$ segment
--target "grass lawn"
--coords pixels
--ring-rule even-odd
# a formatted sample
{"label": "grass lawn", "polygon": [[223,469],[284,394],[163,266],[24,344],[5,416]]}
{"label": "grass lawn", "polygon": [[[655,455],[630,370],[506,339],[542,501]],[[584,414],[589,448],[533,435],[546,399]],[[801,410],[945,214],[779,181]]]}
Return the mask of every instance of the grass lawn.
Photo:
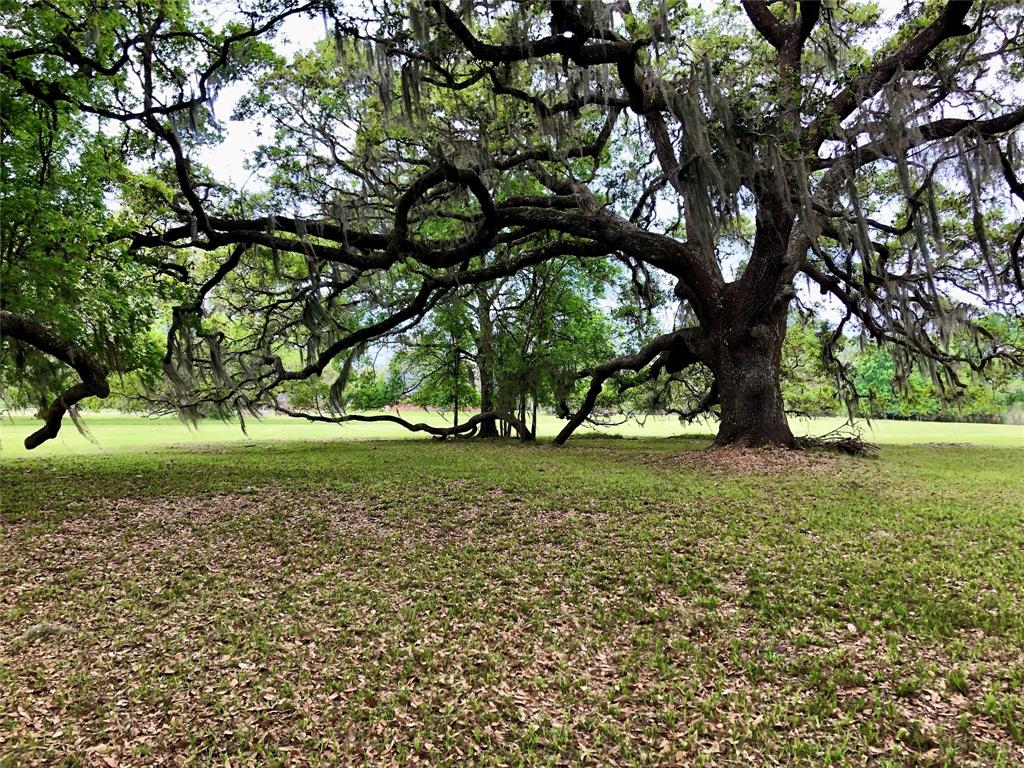
{"label": "grass lawn", "polygon": [[878,460],[809,455],[725,463],[702,451],[708,438],[581,439],[561,449],[501,442],[345,441],[290,443],[247,439],[216,446],[13,459],[5,430],[0,533],[0,765],[423,765],[1024,766],[1024,447],[886,445]]}
{"label": "grass lawn", "polygon": [[[0,418],[0,458],[7,459],[75,454],[95,454],[142,450],[172,446],[187,449],[209,444],[244,444],[269,441],[427,439],[426,433],[410,433],[397,425],[382,423],[319,424],[277,415],[248,420],[246,433],[242,431],[237,422],[205,421],[194,428],[175,417],[149,418],[110,412],[85,414],[85,419],[95,442],[91,442],[81,435],[68,420],[55,440],[49,441],[33,451],[26,451],[22,444],[25,437],[39,427],[40,421],[26,415]],[[939,423],[876,420],[856,424],[865,439],[880,443],[902,444],[940,442],[1024,447],[1024,425]],[[583,428],[577,434],[593,433],[652,438],[707,435],[717,431],[717,423],[702,421],[684,425],[672,416],[656,416],[639,423],[635,421],[599,430]],[[798,434],[822,435],[845,424],[842,418],[792,419],[793,430]],[[538,433],[542,439],[553,437],[565,423],[552,416],[543,415],[539,421]],[[403,413],[405,419],[449,426],[451,413],[446,417],[433,412]]]}

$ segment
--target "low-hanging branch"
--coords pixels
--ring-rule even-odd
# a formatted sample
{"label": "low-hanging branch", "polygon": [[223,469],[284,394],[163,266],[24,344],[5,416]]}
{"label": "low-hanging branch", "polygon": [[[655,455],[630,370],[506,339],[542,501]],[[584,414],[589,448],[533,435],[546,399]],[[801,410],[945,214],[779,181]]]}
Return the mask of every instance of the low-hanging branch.
{"label": "low-hanging branch", "polygon": [[618,356],[589,371],[582,372],[579,377],[590,376],[590,385],[579,408],[569,416],[567,423],[553,440],[556,445],[563,445],[578,427],[584,423],[593,411],[606,381],[624,370],[640,371],[660,357],[660,367],[676,373],[701,360],[686,341],[696,341],[697,329],[687,328],[660,335],[633,354]]}
{"label": "low-hanging branch", "polygon": [[510,413],[491,411],[475,414],[464,422],[450,427],[441,427],[421,422],[414,423],[393,414],[348,414],[328,416],[319,413],[297,412],[278,405],[274,410],[290,417],[304,419],[312,422],[342,424],[348,422],[373,423],[393,423],[413,432],[425,432],[437,438],[458,437],[466,437],[474,435],[481,425],[488,422],[503,421],[515,429],[521,441],[531,440],[535,437],[522,421]]}
{"label": "low-hanging branch", "polygon": [[91,396],[102,398],[109,396],[108,370],[92,353],[82,346],[62,337],[44,325],[29,317],[0,309],[0,335],[22,342],[70,366],[80,377],[81,381],[69,387],[51,401],[44,414],[44,425],[24,439],[24,446],[30,450],[57,436],[61,427],[63,416],[82,400]]}

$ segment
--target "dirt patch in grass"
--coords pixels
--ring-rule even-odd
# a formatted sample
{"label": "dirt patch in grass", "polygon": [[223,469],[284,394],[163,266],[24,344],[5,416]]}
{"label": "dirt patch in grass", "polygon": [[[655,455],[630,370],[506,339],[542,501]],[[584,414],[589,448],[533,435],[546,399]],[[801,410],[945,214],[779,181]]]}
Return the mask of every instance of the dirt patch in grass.
{"label": "dirt patch in grass", "polygon": [[826,473],[848,469],[854,462],[848,457],[825,451],[815,450],[789,450],[781,448],[749,448],[730,446],[713,446],[701,451],[685,451],[666,455],[660,454],[652,457],[659,466],[683,468],[719,475],[739,474],[744,475],[768,475],[795,472]]}

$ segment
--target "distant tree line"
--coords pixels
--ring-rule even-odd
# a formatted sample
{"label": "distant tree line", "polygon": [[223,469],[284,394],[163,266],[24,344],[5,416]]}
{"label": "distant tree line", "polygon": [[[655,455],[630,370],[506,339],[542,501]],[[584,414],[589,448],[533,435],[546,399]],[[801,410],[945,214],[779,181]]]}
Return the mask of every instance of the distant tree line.
{"label": "distant tree line", "polygon": [[[812,318],[799,316],[790,322],[783,351],[783,395],[788,411],[813,416],[852,413],[859,416],[874,418],[977,422],[1021,422],[1024,417],[1024,375],[1012,366],[996,364],[985,378],[971,377],[969,369],[960,372],[964,385],[953,390],[925,367],[914,367],[908,371],[899,370],[899,358],[884,346],[857,344],[855,339],[845,339],[839,352],[845,364],[841,370],[831,363],[823,338],[831,332],[825,324]],[[986,323],[993,334],[1022,337],[1022,328],[1009,325],[1004,319],[992,315]],[[845,377],[837,373],[846,370]]]}

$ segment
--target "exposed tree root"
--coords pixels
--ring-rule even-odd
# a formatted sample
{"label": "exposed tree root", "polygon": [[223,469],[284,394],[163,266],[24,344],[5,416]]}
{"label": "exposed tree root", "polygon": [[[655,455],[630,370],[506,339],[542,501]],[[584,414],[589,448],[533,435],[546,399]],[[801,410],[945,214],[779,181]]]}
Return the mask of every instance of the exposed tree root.
{"label": "exposed tree root", "polygon": [[872,443],[865,441],[858,435],[846,433],[833,432],[822,436],[810,436],[794,437],[784,442],[774,442],[770,440],[757,440],[741,438],[736,440],[721,442],[718,438],[709,450],[734,450],[739,451],[754,450],[799,452],[819,450],[855,456],[873,456],[878,454],[880,448]]}

